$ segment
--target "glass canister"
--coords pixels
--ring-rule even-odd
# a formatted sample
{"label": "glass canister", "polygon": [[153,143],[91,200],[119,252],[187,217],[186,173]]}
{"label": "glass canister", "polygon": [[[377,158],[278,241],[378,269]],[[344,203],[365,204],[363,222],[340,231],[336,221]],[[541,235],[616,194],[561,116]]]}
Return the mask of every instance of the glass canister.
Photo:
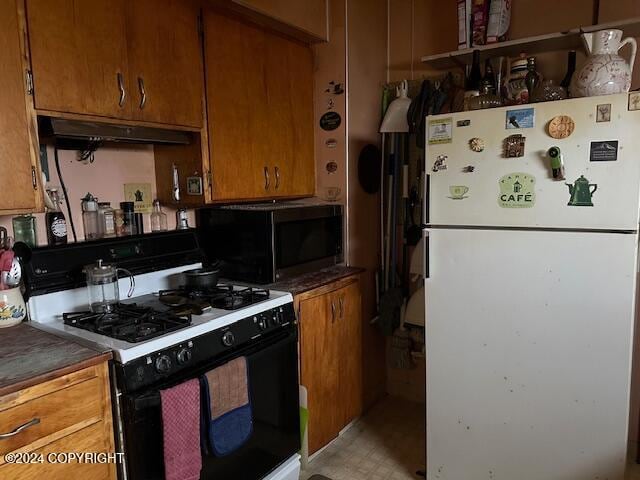
{"label": "glass canister", "polygon": [[14,233],[14,238],[16,242],[23,242],[34,249],[37,245],[36,224],[36,220],[34,216],[29,214],[13,217],[12,222]]}
{"label": "glass canister", "polygon": [[98,199],[89,193],[85,197],[81,199],[82,217],[84,230],[85,240],[94,240],[99,238],[100,233],[98,219]]}
{"label": "glass canister", "polygon": [[122,236],[131,235],[137,233],[134,231],[135,221],[134,202],[129,201],[125,201],[120,203],[120,207],[123,213],[123,217]]}
{"label": "glass canister", "polygon": [[98,220],[100,231],[100,236],[105,238],[116,237],[114,211],[111,207],[110,202],[98,202]]}
{"label": "glass canister", "polygon": [[108,264],[104,264],[102,259],[98,259],[95,264],[86,265],[83,270],[86,276],[89,299],[90,310],[95,313],[108,313],[113,311],[120,300],[118,282],[118,272],[122,271],[129,276],[130,282],[130,288],[127,297],[131,296],[135,287],[135,282],[134,277],[128,270]]}

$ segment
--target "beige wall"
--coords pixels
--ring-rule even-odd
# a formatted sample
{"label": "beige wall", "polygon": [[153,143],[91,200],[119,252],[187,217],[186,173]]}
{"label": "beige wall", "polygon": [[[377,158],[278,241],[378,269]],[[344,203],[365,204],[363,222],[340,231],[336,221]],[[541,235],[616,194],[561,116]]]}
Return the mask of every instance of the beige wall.
{"label": "beige wall", "polygon": [[381,89],[386,77],[387,11],[387,0],[347,0],[347,20],[348,124],[348,207],[347,215],[349,242],[349,259],[351,264],[367,268],[362,277],[363,318],[365,322],[363,330],[363,348],[365,405],[369,405],[385,391],[385,365],[384,342],[376,327],[372,326],[369,321],[376,314],[375,293],[375,273],[379,266],[379,218],[380,194],[368,194],[361,188],[358,178],[358,157],[363,146],[370,143],[380,146],[380,105]]}
{"label": "beige wall", "polygon": [[[61,171],[66,184],[77,235],[80,242],[84,239],[80,201],[88,191],[103,201],[110,201],[113,208],[118,208],[119,203],[124,200],[123,183],[150,183],[155,196],[155,177],[153,147],[141,145],[123,148],[106,147],[98,150],[95,154],[95,161],[91,164],[84,164],[76,160],[77,151],[60,151],[59,155]],[[49,146],[48,151],[50,178],[47,187],[57,187],[61,194],[60,184],[55,168],[53,149]],[[44,214],[36,214],[38,243],[45,246],[47,241]],[[0,216],[0,225],[5,226],[12,237],[13,235],[11,216]],[[163,208],[168,217],[169,229],[175,228],[175,209]],[[150,233],[150,215],[144,214],[145,231]],[[194,214],[190,211],[190,225],[195,226]],[[69,224],[68,240],[73,240]],[[63,211],[67,217],[66,206]]]}

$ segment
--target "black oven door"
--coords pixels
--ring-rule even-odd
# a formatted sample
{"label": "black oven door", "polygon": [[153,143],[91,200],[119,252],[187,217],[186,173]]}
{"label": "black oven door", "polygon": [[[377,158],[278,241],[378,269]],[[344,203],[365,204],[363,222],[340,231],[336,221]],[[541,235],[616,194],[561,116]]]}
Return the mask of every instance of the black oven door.
{"label": "black oven door", "polygon": [[164,475],[161,412],[159,390],[195,377],[232,359],[243,355],[247,357],[251,400],[253,409],[253,433],[249,441],[235,452],[225,457],[216,457],[203,454],[203,467],[200,479],[211,479],[258,480],[270,472],[300,449],[300,436],[296,329],[293,328],[217,359],[165,384],[155,386],[150,390],[122,395],[122,411],[127,475],[130,480],[163,480]]}

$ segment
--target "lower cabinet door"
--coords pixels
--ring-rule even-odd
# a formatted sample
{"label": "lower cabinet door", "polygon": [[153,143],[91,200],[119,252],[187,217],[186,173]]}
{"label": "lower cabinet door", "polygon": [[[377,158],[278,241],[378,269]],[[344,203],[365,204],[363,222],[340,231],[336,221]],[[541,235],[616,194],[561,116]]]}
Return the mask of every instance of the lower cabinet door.
{"label": "lower cabinet door", "polygon": [[340,361],[339,402],[341,422],[340,429],[359,416],[362,412],[362,335],[361,312],[361,298],[359,284],[357,281],[342,288],[333,294],[336,299],[338,310],[339,335],[341,344]]}
{"label": "lower cabinet door", "polygon": [[308,425],[308,446],[310,455],[324,446],[337,436],[342,420],[342,416],[338,407],[339,381],[339,371],[340,367],[338,350],[340,342],[337,331],[337,307],[331,305],[332,294],[324,294],[300,301],[300,322],[301,332],[300,345],[301,367],[301,383],[307,388],[308,410],[309,414]]}

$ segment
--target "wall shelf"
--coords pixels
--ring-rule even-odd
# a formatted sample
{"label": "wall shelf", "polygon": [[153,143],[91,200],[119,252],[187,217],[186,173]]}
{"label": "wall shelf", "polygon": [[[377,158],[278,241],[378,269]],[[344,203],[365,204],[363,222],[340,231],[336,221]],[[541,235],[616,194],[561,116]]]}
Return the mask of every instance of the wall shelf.
{"label": "wall shelf", "polygon": [[640,16],[624,20],[581,27],[562,32],[541,35],[464,49],[421,57],[421,62],[437,69],[446,69],[459,68],[471,63],[474,49],[480,50],[482,59],[501,56],[516,57],[522,52],[529,54],[534,54],[551,51],[575,49],[583,49],[581,34],[606,29],[620,29],[624,31],[624,36],[640,37]]}

